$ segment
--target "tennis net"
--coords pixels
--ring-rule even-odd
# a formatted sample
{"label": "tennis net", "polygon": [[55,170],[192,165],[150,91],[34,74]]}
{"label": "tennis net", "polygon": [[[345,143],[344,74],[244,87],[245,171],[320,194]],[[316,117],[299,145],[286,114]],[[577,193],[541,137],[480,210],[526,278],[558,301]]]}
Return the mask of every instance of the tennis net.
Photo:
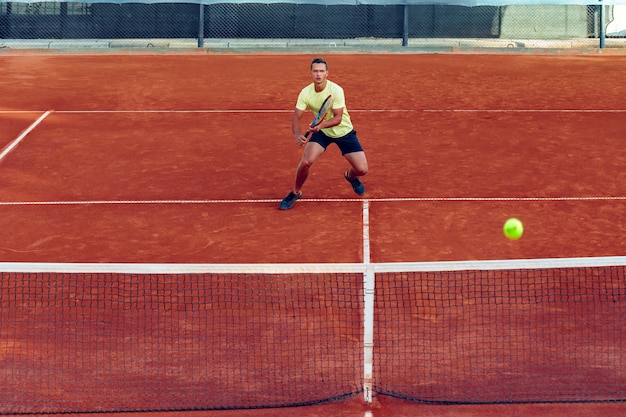
{"label": "tennis net", "polygon": [[0,414],[197,410],[277,407],[320,403],[358,395],[390,395],[424,402],[458,403],[626,401],[626,333],[621,329],[626,317],[626,257],[565,259],[381,264],[270,264],[238,265],[88,264],[0,263]]}

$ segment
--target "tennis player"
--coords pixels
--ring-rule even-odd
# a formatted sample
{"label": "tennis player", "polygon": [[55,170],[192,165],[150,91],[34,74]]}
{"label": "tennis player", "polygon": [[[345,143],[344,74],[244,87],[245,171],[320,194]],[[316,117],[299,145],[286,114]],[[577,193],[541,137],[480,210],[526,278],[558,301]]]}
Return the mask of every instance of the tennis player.
{"label": "tennis player", "polygon": [[[365,175],[368,171],[368,165],[366,157],[352,124],[345,102],[344,92],[342,87],[328,79],[328,64],[323,58],[317,57],[312,60],[310,68],[310,74],[313,82],[300,91],[292,118],[292,130],[296,141],[300,146],[305,145],[302,156],[296,171],[294,186],[287,196],[280,202],[279,209],[286,210],[292,208],[295,202],[302,197],[302,188],[309,175],[310,168],[323,153],[329,145],[336,144],[345,158],[350,164],[350,168],[344,172],[344,178],[349,182],[356,193],[362,196],[365,192],[365,188],[359,177]],[[303,133],[301,129],[301,119],[307,108],[316,114],[324,100],[329,95],[333,95],[332,113],[321,124],[309,129]],[[311,133],[308,141],[305,135],[310,129]]]}

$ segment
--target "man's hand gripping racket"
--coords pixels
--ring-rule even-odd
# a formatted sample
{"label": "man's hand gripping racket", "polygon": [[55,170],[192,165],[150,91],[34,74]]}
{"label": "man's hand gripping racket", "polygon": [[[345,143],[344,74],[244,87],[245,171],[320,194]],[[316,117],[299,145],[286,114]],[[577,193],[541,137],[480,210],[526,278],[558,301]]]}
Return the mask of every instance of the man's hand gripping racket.
{"label": "man's hand gripping racket", "polygon": [[314,132],[312,129],[321,124],[330,110],[332,104],[333,98],[330,94],[324,101],[321,106],[319,110],[316,114],[313,121],[312,121],[304,135],[305,139],[308,140],[310,135]]}

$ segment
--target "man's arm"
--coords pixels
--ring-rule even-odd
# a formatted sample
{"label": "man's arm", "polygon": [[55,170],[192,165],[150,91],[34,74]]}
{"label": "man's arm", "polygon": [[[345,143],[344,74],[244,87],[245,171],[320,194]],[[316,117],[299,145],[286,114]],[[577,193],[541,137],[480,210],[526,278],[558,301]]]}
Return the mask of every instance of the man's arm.
{"label": "man's arm", "polygon": [[[324,121],[318,125],[307,129],[307,131],[317,132],[323,129],[330,128],[336,126],[340,124],[342,120],[343,108],[339,108],[337,109],[332,109],[333,117],[330,119]],[[300,116],[297,117],[300,118],[303,112],[300,112]],[[299,124],[298,126],[298,132],[299,130]]]}
{"label": "man's arm", "polygon": [[319,125],[315,128],[311,129],[312,131],[316,132],[322,129],[329,128],[339,125],[341,122],[344,108],[339,108],[337,109],[332,109],[333,116],[331,119],[324,121]]}
{"label": "man's arm", "polygon": [[296,108],[293,113],[292,118],[292,131],[295,138],[299,145],[303,145],[306,141],[306,139],[301,132],[301,123],[300,121],[304,112],[304,111]]}
{"label": "man's arm", "polygon": [[305,112],[296,108],[295,107],[292,117],[292,131],[295,137],[301,136],[301,125],[300,121],[304,113]]}
{"label": "man's arm", "polygon": [[[301,118],[304,113],[305,112],[296,108],[292,116],[292,131],[297,142],[301,145],[305,144],[307,140],[305,136],[301,132]],[[332,109],[333,115],[331,119],[323,121],[322,123],[310,129],[306,129],[313,132],[317,132],[322,129],[336,126],[341,123],[344,108],[340,108],[336,109]]]}

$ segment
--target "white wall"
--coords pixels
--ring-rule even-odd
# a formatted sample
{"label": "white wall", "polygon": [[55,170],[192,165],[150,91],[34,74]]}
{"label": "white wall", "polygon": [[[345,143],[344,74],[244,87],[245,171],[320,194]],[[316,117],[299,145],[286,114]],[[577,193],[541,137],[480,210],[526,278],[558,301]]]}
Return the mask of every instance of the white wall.
{"label": "white wall", "polygon": [[608,24],[606,32],[607,36],[626,36],[626,5],[615,5],[613,8],[613,20]]}

